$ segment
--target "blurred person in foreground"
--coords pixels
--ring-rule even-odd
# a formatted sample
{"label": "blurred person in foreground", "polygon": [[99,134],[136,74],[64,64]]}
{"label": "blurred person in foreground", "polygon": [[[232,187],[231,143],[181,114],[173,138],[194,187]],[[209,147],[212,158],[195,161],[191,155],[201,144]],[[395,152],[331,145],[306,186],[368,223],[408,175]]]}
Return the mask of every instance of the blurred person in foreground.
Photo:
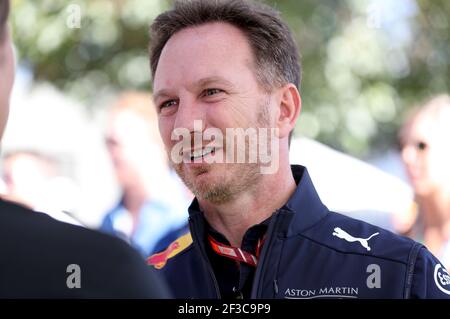
{"label": "blurred person in foreground", "polygon": [[408,229],[405,229],[407,235],[425,244],[445,265],[449,270],[450,264],[450,95],[441,95],[431,99],[420,108],[414,111],[405,122],[399,134],[399,141],[402,160],[406,169],[407,175],[414,190],[417,206],[413,209]]}
{"label": "blurred person in foreground", "polygon": [[189,208],[190,220],[190,233],[173,242],[164,252],[151,256],[148,260],[167,280],[176,298],[284,298],[291,299],[314,298],[450,298],[450,285],[448,274],[438,261],[423,245],[380,228],[330,211],[322,204],[305,167],[289,164],[289,139],[301,109],[299,55],[291,32],[274,9],[255,2],[231,0],[175,1],[174,8],[159,15],[152,24],[150,54],[154,97],[159,119],[160,132],[175,169],[196,197]]}
{"label": "blurred person in foreground", "polygon": [[[0,199],[0,254],[2,262],[0,264],[0,298],[167,298],[167,289],[163,284],[148,268],[138,253],[121,240],[90,230],[57,221],[43,214],[38,214],[22,206]],[[7,24],[9,9],[9,0],[0,0],[0,136],[2,135],[7,119],[9,108],[9,100],[14,78],[14,60],[11,40]]]}
{"label": "blurred person in foreground", "polygon": [[169,165],[157,127],[157,115],[150,94],[135,92],[126,92],[119,96],[111,108],[109,113],[105,139],[120,188],[120,201],[105,215],[100,229],[105,232],[113,234],[128,241],[146,257],[154,252],[166,247],[174,238],[173,232],[187,224],[189,200],[188,193],[175,174],[170,172]]}

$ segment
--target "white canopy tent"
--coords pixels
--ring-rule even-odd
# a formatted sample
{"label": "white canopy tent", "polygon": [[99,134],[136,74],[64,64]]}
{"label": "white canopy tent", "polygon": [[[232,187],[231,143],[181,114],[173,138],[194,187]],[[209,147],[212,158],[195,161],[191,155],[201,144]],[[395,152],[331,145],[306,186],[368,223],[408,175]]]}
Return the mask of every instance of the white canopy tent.
{"label": "white canopy tent", "polygon": [[394,231],[397,225],[410,210],[413,202],[413,192],[409,185],[400,179],[358,159],[337,151],[323,144],[307,138],[296,138],[292,140],[290,151],[290,163],[303,165],[307,167],[319,195],[326,206],[331,210],[343,213],[350,216],[367,221],[371,223]]}

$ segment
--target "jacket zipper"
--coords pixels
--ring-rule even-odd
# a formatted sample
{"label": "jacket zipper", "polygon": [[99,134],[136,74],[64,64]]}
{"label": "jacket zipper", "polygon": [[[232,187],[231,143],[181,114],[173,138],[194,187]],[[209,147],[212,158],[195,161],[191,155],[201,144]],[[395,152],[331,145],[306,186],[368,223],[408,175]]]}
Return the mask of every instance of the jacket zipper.
{"label": "jacket zipper", "polygon": [[[204,263],[205,263],[208,270],[212,279],[214,288],[218,299],[221,299],[221,296],[219,286],[213,270],[205,251],[203,250],[201,246],[202,241],[199,240],[198,236],[197,231],[191,231],[192,235],[194,236],[194,240],[197,241],[198,246],[199,244],[199,249]],[[189,217],[189,219],[192,223],[193,225],[192,230],[196,230],[197,228],[195,224],[199,224],[191,217]]]}
{"label": "jacket zipper", "polygon": [[[274,220],[272,229],[270,229],[270,224],[269,227],[270,232],[268,232],[267,237],[269,239],[267,243],[267,247],[263,254],[261,254],[258,264],[257,272],[255,275],[251,293],[251,299],[259,298],[258,293],[261,284],[261,280],[260,280],[266,257],[269,253],[272,247],[273,239],[273,235],[278,227],[279,217],[279,210],[276,210],[273,216]],[[278,288],[276,283],[274,283],[274,289],[277,294],[278,292]]]}

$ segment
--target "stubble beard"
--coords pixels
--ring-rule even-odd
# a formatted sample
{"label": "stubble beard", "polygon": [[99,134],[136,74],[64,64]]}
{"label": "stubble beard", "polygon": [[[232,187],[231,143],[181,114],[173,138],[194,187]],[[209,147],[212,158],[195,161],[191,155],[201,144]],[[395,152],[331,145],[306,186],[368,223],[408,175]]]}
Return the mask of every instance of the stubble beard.
{"label": "stubble beard", "polygon": [[[258,158],[256,163],[218,163],[206,164],[195,169],[187,170],[183,163],[176,164],[172,163],[175,170],[185,184],[198,199],[204,200],[214,204],[223,204],[231,201],[241,193],[251,191],[259,182],[262,177],[261,170],[261,164]],[[268,110],[269,104],[266,102],[261,104],[261,110],[258,116],[258,123],[260,127],[269,127],[270,121],[270,115]],[[209,176],[206,180],[196,181],[201,174],[215,174],[215,176]],[[246,139],[245,144],[246,154],[249,154],[250,142]],[[227,145],[225,139],[223,145]],[[223,151],[226,152],[225,146]]]}
{"label": "stubble beard", "polygon": [[[216,204],[222,204],[231,201],[239,194],[250,189],[256,185],[261,177],[260,170],[260,165],[257,163],[219,163],[205,164],[200,168],[186,170],[184,164],[174,164],[174,168],[177,173],[185,184],[197,198],[203,200]],[[201,181],[197,180],[201,174],[212,174]]]}

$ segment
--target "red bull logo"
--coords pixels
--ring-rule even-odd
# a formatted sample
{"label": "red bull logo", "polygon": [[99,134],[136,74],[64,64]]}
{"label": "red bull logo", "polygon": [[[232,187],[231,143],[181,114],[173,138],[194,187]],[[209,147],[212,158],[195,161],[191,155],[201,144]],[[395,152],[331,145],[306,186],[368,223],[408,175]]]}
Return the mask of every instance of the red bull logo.
{"label": "red bull logo", "polygon": [[173,257],[186,248],[192,243],[192,238],[190,234],[191,233],[187,233],[170,244],[167,249],[162,252],[154,254],[147,259],[147,264],[151,265],[157,269],[163,268],[166,264],[168,259]]}

